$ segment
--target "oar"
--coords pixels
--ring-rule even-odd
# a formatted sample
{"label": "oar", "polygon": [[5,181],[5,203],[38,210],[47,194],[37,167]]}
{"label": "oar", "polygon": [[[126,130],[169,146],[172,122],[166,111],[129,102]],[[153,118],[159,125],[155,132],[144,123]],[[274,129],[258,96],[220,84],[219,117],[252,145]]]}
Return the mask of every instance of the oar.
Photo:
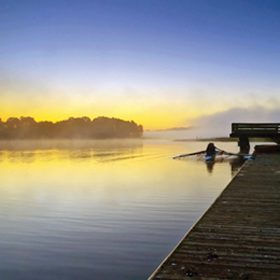
{"label": "oar", "polygon": [[233,153],[222,150],[216,147],[216,148],[218,151],[223,153],[227,155],[240,156],[252,156],[249,154],[245,154],[237,153]]}
{"label": "oar", "polygon": [[179,158],[191,156],[196,155],[202,154],[206,152],[205,150],[203,151],[201,151],[192,153],[184,154],[172,157],[174,158],[172,159],[178,159]]}

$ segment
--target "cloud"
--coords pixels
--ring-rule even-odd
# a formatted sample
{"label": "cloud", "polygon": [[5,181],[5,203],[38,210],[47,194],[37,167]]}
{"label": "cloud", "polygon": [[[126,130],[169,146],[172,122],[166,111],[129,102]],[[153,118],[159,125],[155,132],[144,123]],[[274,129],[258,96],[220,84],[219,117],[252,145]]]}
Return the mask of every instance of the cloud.
{"label": "cloud", "polygon": [[256,107],[244,108],[240,108],[238,107],[229,109],[225,111],[220,112],[209,115],[205,115],[194,120],[193,124],[196,128],[194,131],[198,137],[224,136],[228,136],[231,131],[231,123],[236,122],[280,122],[280,108],[268,108],[261,106],[254,106]]}

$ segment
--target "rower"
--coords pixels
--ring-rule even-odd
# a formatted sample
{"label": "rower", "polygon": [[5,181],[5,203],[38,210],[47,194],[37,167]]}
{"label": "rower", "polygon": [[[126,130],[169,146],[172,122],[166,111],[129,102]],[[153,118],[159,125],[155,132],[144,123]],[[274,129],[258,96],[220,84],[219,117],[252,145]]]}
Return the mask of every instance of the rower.
{"label": "rower", "polygon": [[215,143],[210,143],[207,145],[206,152],[206,156],[210,156],[212,157],[216,155],[216,148],[214,144]]}

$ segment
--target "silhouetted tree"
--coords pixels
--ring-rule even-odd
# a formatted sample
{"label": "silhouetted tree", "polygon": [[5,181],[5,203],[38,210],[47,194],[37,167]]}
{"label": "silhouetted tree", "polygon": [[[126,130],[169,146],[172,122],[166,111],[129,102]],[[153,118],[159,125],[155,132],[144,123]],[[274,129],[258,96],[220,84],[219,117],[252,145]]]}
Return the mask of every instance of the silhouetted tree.
{"label": "silhouetted tree", "polygon": [[47,121],[36,122],[33,118],[29,117],[13,118],[15,117],[8,118],[6,122],[3,122],[0,118],[0,139],[25,139],[48,138],[125,138],[142,137],[143,132],[143,128],[141,125],[137,125],[134,121],[126,121],[115,118],[99,117],[92,120],[85,116],[80,118],[74,118],[72,117],[67,120],[60,121],[55,123]]}

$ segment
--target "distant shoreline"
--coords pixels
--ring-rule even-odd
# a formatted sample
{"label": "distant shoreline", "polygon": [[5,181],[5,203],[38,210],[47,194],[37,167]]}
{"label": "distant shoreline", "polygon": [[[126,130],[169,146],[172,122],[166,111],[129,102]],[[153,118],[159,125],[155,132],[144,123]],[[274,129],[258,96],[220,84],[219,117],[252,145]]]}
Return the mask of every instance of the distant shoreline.
{"label": "distant shoreline", "polygon": [[190,127],[175,127],[163,129],[146,129],[145,132],[167,132],[180,131],[184,131],[192,129],[194,127],[188,126]]}
{"label": "distant shoreline", "polygon": [[69,119],[55,122],[47,121],[41,121],[37,122],[33,117],[19,117],[21,118],[10,117],[4,123],[0,118],[0,138],[5,140],[20,139],[25,139],[29,140],[36,139],[40,140],[43,139],[92,139],[133,138],[141,138],[143,135],[143,129],[142,125],[139,125],[133,121],[126,121],[118,118],[100,117],[92,119],[86,116],[77,118],[71,117]]}

